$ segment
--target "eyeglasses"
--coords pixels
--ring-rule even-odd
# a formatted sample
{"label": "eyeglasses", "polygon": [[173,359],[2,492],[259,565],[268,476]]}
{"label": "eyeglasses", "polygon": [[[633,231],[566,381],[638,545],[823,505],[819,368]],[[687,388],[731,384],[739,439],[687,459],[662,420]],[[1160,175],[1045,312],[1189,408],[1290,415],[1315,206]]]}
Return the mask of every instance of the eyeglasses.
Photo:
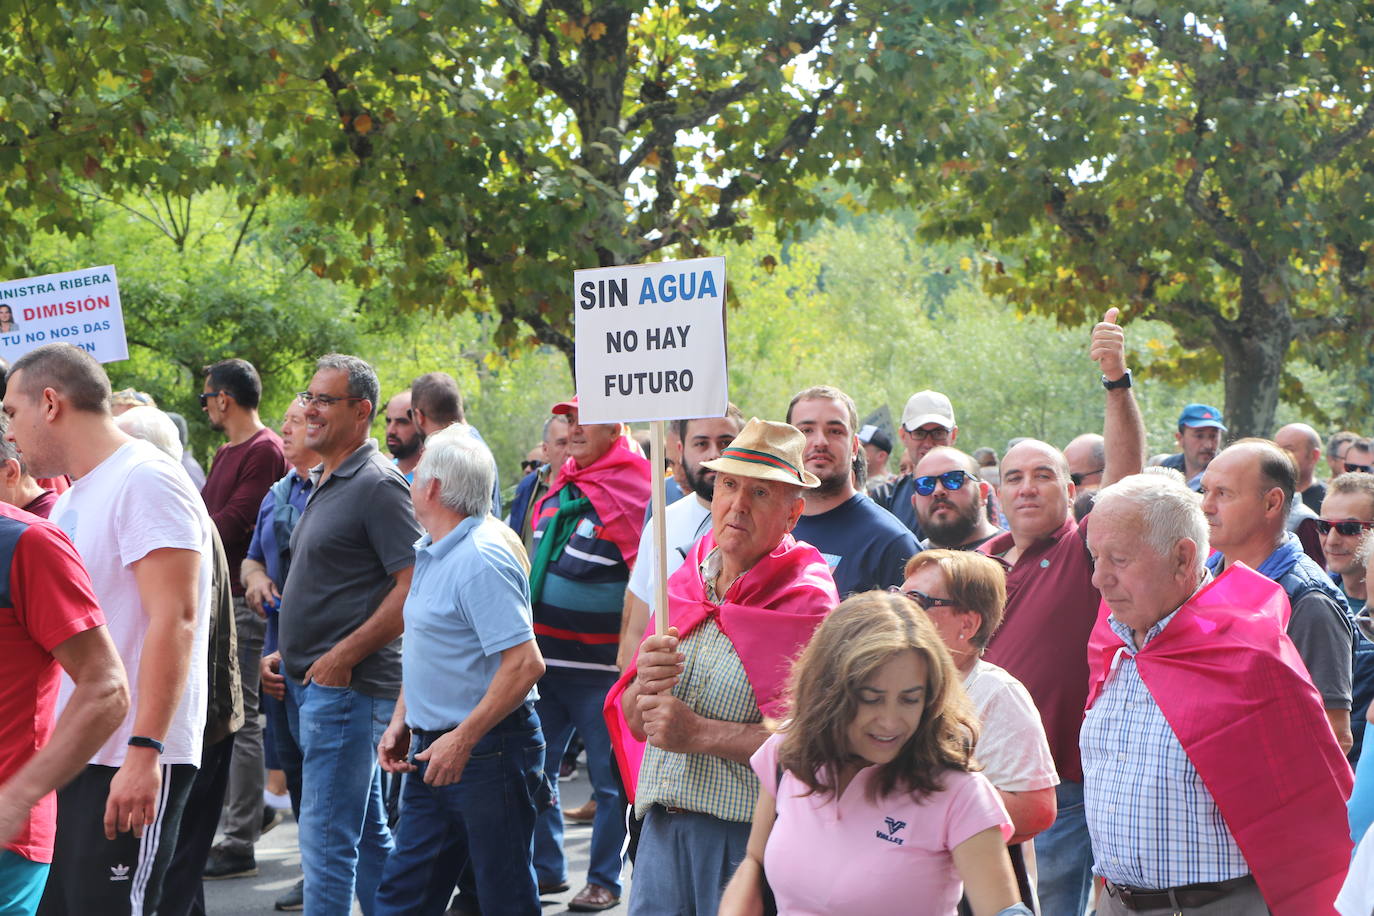
{"label": "eyeglasses", "polygon": [[307,391],[297,392],[297,398],[302,405],[308,407],[313,403],[323,408],[329,407],[341,401],[360,401],[366,399],[361,397],[340,397],[323,394],[313,394]]}
{"label": "eyeglasses", "polygon": [[1361,531],[1374,528],[1374,521],[1365,521],[1349,520],[1335,521],[1324,519],[1317,519],[1316,526],[1321,535],[1326,535],[1334,528],[1341,536],[1352,537],[1359,535]]}
{"label": "eyeglasses", "polygon": [[1366,473],[1371,473],[1374,466],[1357,464],[1346,462],[1344,466],[1346,472],[1351,473],[1359,472]]}
{"label": "eyeglasses", "polygon": [[933,493],[937,481],[946,489],[952,491],[961,489],[970,476],[967,472],[960,470],[953,470],[937,475],[928,475],[915,478],[915,490],[919,495],[927,496]]}
{"label": "eyeglasses", "polygon": [[924,441],[928,439],[937,442],[942,442],[948,439],[950,431],[947,429],[938,427],[934,429],[919,428],[915,430],[908,430],[908,434],[917,441]]}
{"label": "eyeglasses", "polygon": [[202,408],[205,408],[210,398],[218,396],[219,394],[226,393],[220,390],[209,392],[203,392],[198,395],[199,403]]}
{"label": "eyeglasses", "polygon": [[1070,479],[1075,486],[1081,486],[1084,480],[1088,477],[1101,474],[1105,471],[1105,468],[1100,468],[1093,471],[1076,473],[1070,474]]}
{"label": "eyeglasses", "polygon": [[890,593],[903,595],[917,604],[925,610],[935,607],[950,607],[957,606],[957,602],[951,599],[934,597],[915,589],[904,590],[896,586],[892,586],[888,588]]}

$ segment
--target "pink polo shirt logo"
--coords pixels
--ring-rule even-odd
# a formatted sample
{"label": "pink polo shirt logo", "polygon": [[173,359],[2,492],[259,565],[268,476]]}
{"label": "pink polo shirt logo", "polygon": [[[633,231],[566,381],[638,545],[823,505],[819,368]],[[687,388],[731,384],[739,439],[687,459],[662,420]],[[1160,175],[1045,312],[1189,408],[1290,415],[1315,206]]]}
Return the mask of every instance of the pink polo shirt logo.
{"label": "pink polo shirt logo", "polygon": [[896,837],[895,834],[899,832],[907,826],[906,822],[889,817],[885,817],[887,829],[886,833],[880,830],[876,832],[877,838],[899,845],[904,845],[904,839]]}

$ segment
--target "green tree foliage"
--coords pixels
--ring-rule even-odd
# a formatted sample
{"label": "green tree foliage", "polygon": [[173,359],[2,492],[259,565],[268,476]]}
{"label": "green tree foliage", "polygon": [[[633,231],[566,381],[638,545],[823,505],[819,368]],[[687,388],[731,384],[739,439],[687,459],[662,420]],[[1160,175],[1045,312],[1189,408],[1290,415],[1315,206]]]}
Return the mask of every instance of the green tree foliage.
{"label": "green tree foliage", "polygon": [[[149,187],[180,197],[216,184],[233,188],[243,209],[277,191],[305,200],[316,224],[346,226],[360,241],[353,251],[301,240],[301,250],[317,274],[365,288],[385,279],[405,306],[492,309],[500,316],[497,344],[514,343],[528,327],[536,340],[571,354],[569,279],[572,269],[699,254],[710,244],[747,237],[749,205],[762,202],[787,227],[830,211],[812,177],[856,184],[891,202],[890,179],[921,155],[920,123],[937,84],[932,48],[888,46],[889,22],[914,15],[911,7],[799,0],[694,4],[661,0],[311,0],[289,5],[269,0],[225,0],[208,7],[171,0],[80,0],[56,5],[21,0],[3,14],[0,166],[11,211],[37,208],[40,227],[80,233],[92,229],[89,212],[71,185],[75,175],[112,197]],[[0,260],[13,259],[27,238],[21,213],[0,213]]]}
{"label": "green tree foliage", "polygon": [[[969,39],[960,67],[968,87],[937,115],[948,120],[940,156],[945,192],[930,224],[938,235],[976,237],[994,251],[1013,249],[1020,258],[982,262],[986,287],[1033,311],[1075,321],[1098,315],[1109,305],[1125,305],[1127,314],[1161,319],[1176,329],[1178,345],[1157,356],[1189,376],[1222,377],[1234,434],[1269,434],[1282,385],[1289,400],[1315,408],[1284,363],[1296,350],[1327,366],[1367,354],[1374,299],[1369,255],[1374,241],[1374,107],[1370,101],[1374,29],[1365,7],[1340,0],[1305,2],[1131,0],[1109,4],[1077,0],[1063,4],[1001,6],[995,20],[955,24]],[[906,40],[917,46],[930,40],[930,28],[912,30]]]}

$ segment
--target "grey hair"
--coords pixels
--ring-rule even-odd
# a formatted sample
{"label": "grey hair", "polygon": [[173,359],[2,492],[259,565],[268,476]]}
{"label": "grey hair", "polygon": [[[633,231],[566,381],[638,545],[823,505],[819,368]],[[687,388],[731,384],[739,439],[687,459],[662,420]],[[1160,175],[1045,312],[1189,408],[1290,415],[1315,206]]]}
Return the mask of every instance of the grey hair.
{"label": "grey hair", "polygon": [[544,422],[542,429],[542,440],[546,441],[549,437],[550,428],[554,422],[559,421],[567,422],[567,416],[560,414],[551,414]]}
{"label": "grey hair", "polygon": [[1179,474],[1166,474],[1155,471],[1129,476],[1099,491],[1094,511],[1100,512],[1115,501],[1124,501],[1133,505],[1142,522],[1141,539],[1161,556],[1170,553],[1178,541],[1186,537],[1198,547],[1195,562],[1200,575],[1210,551],[1208,522],[1201,508],[1201,496],[1190,489]]}
{"label": "grey hair", "polygon": [[21,474],[27,474],[27,467],[15,443],[9,440],[7,435],[10,423],[7,415],[0,413],[0,463],[15,459],[20,465]]}
{"label": "grey hair", "polygon": [[333,370],[344,371],[347,375],[347,388],[349,396],[368,400],[371,407],[369,422],[375,419],[378,410],[380,395],[380,384],[376,373],[372,366],[359,357],[335,353],[331,353],[318,358],[315,371]]}
{"label": "grey hair", "polygon": [[455,425],[446,428],[426,439],[423,453],[414,473],[415,486],[427,486],[430,480],[439,480],[439,500],[444,507],[469,517],[481,517],[489,514],[496,469],[494,458],[486,445],[475,437],[466,425]]}
{"label": "grey hair", "polygon": [[175,461],[180,462],[183,450],[176,426],[166,413],[155,407],[141,406],[130,409],[114,419],[116,424],[122,431],[132,436],[149,442],[171,457]]}

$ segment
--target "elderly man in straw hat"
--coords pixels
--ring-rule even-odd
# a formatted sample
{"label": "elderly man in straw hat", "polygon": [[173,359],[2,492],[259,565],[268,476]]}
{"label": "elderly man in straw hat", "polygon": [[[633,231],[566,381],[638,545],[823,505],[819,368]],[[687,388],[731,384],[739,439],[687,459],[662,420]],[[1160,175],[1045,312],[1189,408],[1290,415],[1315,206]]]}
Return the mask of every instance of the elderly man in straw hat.
{"label": "elderly man in straw hat", "polygon": [[803,466],[804,437],[795,427],[754,418],[716,460],[701,465],[716,472],[711,531],[695,544],[682,567],[668,580],[669,630],[645,639],[634,662],[607,698],[607,716],[628,788],[634,797],[636,812],[644,821],[630,903],[632,913],[715,913],[722,888],[744,855],[759,784],[747,761],[766,738],[763,717],[778,715],[790,662],[839,599],[827,565],[819,552],[789,535],[803,509],[802,491],[819,483]]}

